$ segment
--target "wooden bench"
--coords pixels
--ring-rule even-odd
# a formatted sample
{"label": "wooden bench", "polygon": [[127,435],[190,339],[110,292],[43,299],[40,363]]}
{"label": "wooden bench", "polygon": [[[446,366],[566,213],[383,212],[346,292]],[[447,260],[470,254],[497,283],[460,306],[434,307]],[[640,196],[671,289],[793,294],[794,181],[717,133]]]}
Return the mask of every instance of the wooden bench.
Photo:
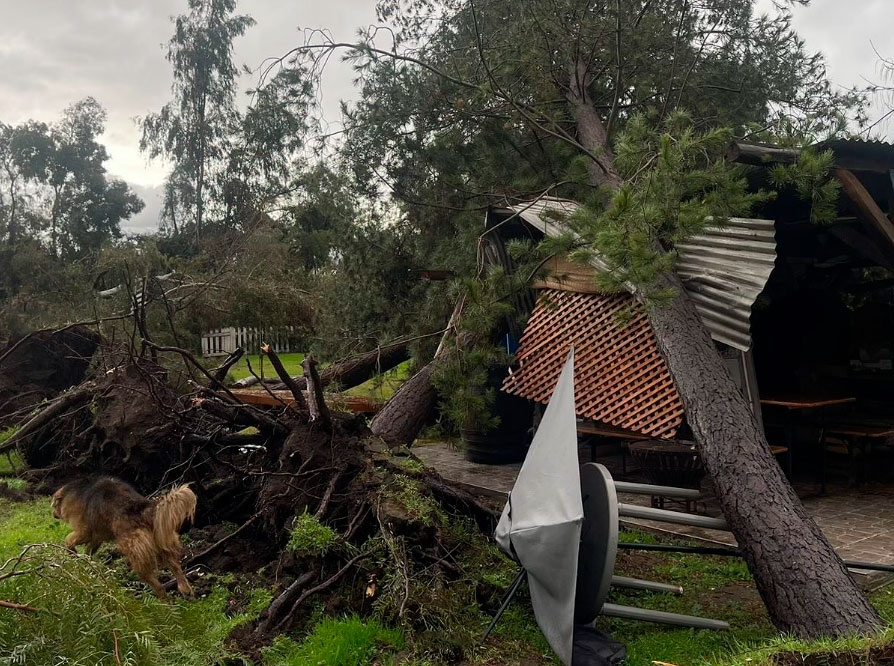
{"label": "wooden bench", "polygon": [[867,477],[867,459],[870,452],[872,441],[894,437],[894,424],[888,423],[870,422],[860,423],[856,422],[829,425],[824,430],[823,455],[825,456],[827,450],[833,450],[825,440],[825,436],[830,436],[843,442],[844,452],[849,456],[851,468],[849,482],[853,485],[857,480],[856,458],[858,454],[862,457],[863,467],[861,476]]}

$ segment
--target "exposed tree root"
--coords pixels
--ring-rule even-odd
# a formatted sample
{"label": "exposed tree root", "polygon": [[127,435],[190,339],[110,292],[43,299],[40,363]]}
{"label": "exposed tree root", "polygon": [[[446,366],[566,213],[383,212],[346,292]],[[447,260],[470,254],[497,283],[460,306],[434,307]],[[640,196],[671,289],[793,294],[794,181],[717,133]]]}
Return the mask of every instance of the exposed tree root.
{"label": "exposed tree root", "polygon": [[[252,655],[280,633],[303,627],[318,604],[337,612],[374,613],[386,622],[402,625],[412,635],[440,626],[449,633],[448,623],[473,632],[477,618],[457,622],[453,614],[469,613],[486,587],[469,572],[494,569],[500,559],[469,565],[475,558],[493,558],[476,526],[492,531],[497,511],[429,471],[412,454],[396,455],[368,429],[362,417],[332,412],[323,401],[320,379],[312,360],[306,364],[307,410],[249,408],[200,385],[186,395],[173,390],[162,362],[172,353],[193,362],[181,349],[150,345],[160,354],[158,363],[137,357],[98,371],[92,379],[65,393],[29,419],[8,448],[23,447],[36,440],[51,441],[53,456],[41,469],[28,472],[50,491],[75,476],[98,473],[120,476],[148,495],[175,483],[190,482],[199,498],[193,553],[186,564],[195,574],[198,567],[254,572],[261,568],[274,573],[277,595],[258,621],[237,631],[232,640]],[[225,530],[215,525],[225,521],[239,527]],[[241,432],[250,425],[257,431]]]}

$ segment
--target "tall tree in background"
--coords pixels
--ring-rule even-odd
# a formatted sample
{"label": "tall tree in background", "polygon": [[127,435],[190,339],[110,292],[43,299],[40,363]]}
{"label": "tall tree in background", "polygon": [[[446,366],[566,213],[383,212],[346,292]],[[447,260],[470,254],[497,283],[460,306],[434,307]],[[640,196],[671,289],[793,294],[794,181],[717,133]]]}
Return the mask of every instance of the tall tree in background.
{"label": "tall tree in background", "polygon": [[7,206],[7,240],[13,245],[24,231],[21,221],[26,211],[22,210],[22,196],[26,187],[31,205],[27,216],[40,227],[32,231],[48,230],[50,250],[54,257],[74,258],[98,249],[105,241],[120,236],[120,222],[141,210],[144,204],[123,181],[109,179],[103,165],[109,155],[98,139],[104,130],[105,111],[94,98],[89,97],[66,108],[60,120],[50,125],[32,121],[3,131],[0,152],[9,199]]}
{"label": "tall tree in background", "polygon": [[301,70],[289,69],[279,72],[263,82],[252,94],[251,104],[241,117],[229,154],[223,179],[225,183],[223,195],[227,226],[237,226],[252,216],[255,211],[269,209],[284,203],[288,206],[296,193],[301,194],[307,199],[307,191],[314,187],[316,167],[304,168],[295,164],[304,147],[309,127],[307,110],[311,104],[312,87],[306,80]]}
{"label": "tall tree in background", "polygon": [[[329,43],[305,44],[292,53],[311,72],[336,48],[351,48],[366,95],[349,117],[347,154],[355,160],[355,174],[370,183],[386,182],[408,212],[421,208],[444,210],[527,194],[498,180],[502,169],[487,167],[496,160],[474,160],[475,146],[498,146],[500,159],[529,168],[546,162],[554,167],[539,174],[537,187],[590,202],[591,219],[619,225],[626,220],[642,242],[637,251],[655,264],[635,286],[683,399],[703,457],[719,491],[722,506],[776,627],[804,636],[835,635],[874,631],[881,621],[781,473],[743,397],[727,373],[693,305],[671,269],[674,242],[685,236],[691,210],[675,208],[676,215],[654,222],[651,207],[632,206],[631,184],[638,175],[615,163],[613,139],[635,114],[646,113],[659,146],[644,142],[640,176],[660,168],[670,206],[682,205],[681,198],[699,201],[700,192],[686,174],[694,165],[680,145],[694,130],[658,131],[682,107],[693,112],[692,128],[729,127],[738,132],[769,127],[781,134],[820,135],[842,129],[844,112],[860,112],[861,96],[832,90],[820,56],[808,53],[791,27],[790,15],[781,9],[771,16],[755,16],[752,3],[735,0],[672,0],[661,3],[576,0],[531,0],[522,4],[506,0],[382,0],[380,15],[394,26],[394,47],[379,50],[371,41],[359,47]],[[604,228],[595,223],[580,228],[597,252],[606,251]],[[450,183],[457,183],[459,196],[444,200]],[[656,292],[666,296],[660,307],[650,301]]]}
{"label": "tall tree in background", "polygon": [[6,234],[6,241],[13,246],[19,238],[19,221],[21,194],[24,179],[20,167],[20,162],[16,144],[22,128],[0,123],[0,168],[4,181],[2,191],[0,191],[0,211],[5,219],[4,227],[0,232],[0,239]]}
{"label": "tall tree in background", "polygon": [[174,17],[175,32],[168,44],[167,58],[172,66],[174,81],[172,88],[173,99],[157,113],[151,114],[142,120],[141,148],[153,158],[162,156],[171,160],[174,165],[166,183],[164,216],[176,233],[182,226],[190,226],[197,240],[201,238],[209,200],[218,193],[209,192],[212,170],[224,156],[226,141],[237,115],[234,103],[238,70],[233,61],[233,41],[255,23],[248,15],[235,15],[236,0],[189,0],[189,14]]}

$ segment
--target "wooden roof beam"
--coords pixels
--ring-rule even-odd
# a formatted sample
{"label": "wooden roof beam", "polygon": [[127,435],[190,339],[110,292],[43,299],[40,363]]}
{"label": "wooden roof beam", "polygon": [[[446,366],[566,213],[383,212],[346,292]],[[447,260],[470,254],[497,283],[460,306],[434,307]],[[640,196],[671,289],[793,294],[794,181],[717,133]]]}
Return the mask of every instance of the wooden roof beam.
{"label": "wooden roof beam", "polygon": [[847,195],[856,208],[861,219],[867,223],[885,238],[888,242],[889,249],[894,249],[894,224],[881,209],[857,177],[849,170],[841,168],[834,168],[834,174],[841,184],[843,192]]}
{"label": "wooden roof beam", "polygon": [[797,162],[801,151],[797,148],[787,148],[762,144],[753,144],[741,142],[733,142],[728,151],[727,157],[728,161],[761,166],[776,163],[792,163]]}

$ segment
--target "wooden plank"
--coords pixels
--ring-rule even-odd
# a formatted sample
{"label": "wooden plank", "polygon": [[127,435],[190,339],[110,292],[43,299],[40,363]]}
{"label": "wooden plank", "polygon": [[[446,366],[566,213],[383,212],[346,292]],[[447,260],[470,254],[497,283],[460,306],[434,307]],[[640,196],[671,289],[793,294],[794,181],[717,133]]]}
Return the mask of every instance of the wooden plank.
{"label": "wooden plank", "polygon": [[856,398],[852,397],[830,398],[811,398],[787,397],[785,398],[764,398],[760,400],[762,405],[771,406],[778,406],[790,409],[810,409],[856,402]]}
{"label": "wooden plank", "polygon": [[881,209],[857,177],[849,170],[835,167],[834,174],[841,184],[843,190],[855,206],[861,219],[872,227],[886,239],[890,247],[894,249],[894,224]]}
{"label": "wooden plank", "polygon": [[[348,411],[356,413],[366,413],[373,414],[380,410],[384,402],[376,399],[356,396],[337,394],[326,394],[325,398],[328,405],[333,409],[340,411]],[[243,403],[261,406],[280,406],[284,403],[288,405],[294,404],[295,399],[289,390],[279,390],[271,391],[272,395],[266,391],[233,389],[232,394]]]}
{"label": "wooden plank", "polygon": [[552,289],[577,293],[594,294],[603,293],[596,287],[596,270],[590,265],[575,263],[564,257],[557,256],[551,258],[543,265],[541,276],[530,285],[535,289]]}
{"label": "wooden plank", "polygon": [[647,436],[631,431],[606,425],[589,422],[583,422],[579,421],[577,425],[577,430],[578,434],[591,435],[614,438],[625,439],[640,439],[647,438]]}

